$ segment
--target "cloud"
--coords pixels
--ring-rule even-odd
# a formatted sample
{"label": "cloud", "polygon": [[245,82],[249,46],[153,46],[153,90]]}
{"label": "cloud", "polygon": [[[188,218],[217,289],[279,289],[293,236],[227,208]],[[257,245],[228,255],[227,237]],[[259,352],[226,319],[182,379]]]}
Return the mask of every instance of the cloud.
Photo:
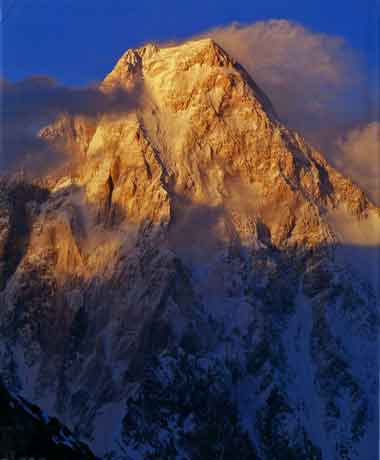
{"label": "cloud", "polygon": [[36,76],[14,83],[3,82],[0,88],[5,109],[5,115],[10,116],[21,116],[40,117],[46,114],[50,116],[53,113],[58,113],[65,112],[71,115],[81,115],[94,116],[108,112],[125,112],[136,106],[136,103],[139,95],[137,89],[129,92],[125,90],[117,88],[110,92],[101,91],[98,86],[92,86],[75,88],[62,86],[48,76]]}
{"label": "cloud", "polygon": [[63,113],[74,116],[79,115],[91,118],[95,118],[106,113],[122,113],[130,111],[137,106],[141,95],[141,88],[137,87],[129,91],[117,87],[111,91],[102,91],[96,86],[73,88],[60,85],[54,80],[46,76],[35,76],[21,81],[12,83],[2,80],[0,84],[1,110],[0,172],[19,166],[26,158],[29,165],[34,163],[34,169],[39,170],[44,164],[46,169],[64,160],[65,156],[36,135],[40,128],[54,120],[58,115]]}
{"label": "cloud", "polygon": [[376,203],[380,203],[380,122],[373,122],[362,127],[356,128],[350,131],[336,142],[336,149],[332,159],[333,163],[345,174],[354,179],[367,193],[370,198]]}
{"label": "cloud", "polygon": [[26,126],[22,124],[12,126],[7,122],[2,122],[2,130],[5,132],[1,134],[0,163],[0,173],[10,170],[24,168],[33,176],[38,172],[47,172],[52,168],[62,163],[66,158],[64,153],[47,144],[44,140],[39,138]]}
{"label": "cloud", "polygon": [[363,79],[360,70],[361,65],[357,57],[342,38],[315,33],[298,24],[285,20],[270,20],[243,26],[238,24],[210,30],[205,35],[210,36],[238,61],[242,64],[271,99],[277,112],[287,125],[299,130],[313,141],[320,141],[320,135],[315,132],[322,132],[328,120],[337,128],[341,125],[344,111],[346,119],[351,116],[356,117],[358,108],[358,100],[364,104],[362,90]]}

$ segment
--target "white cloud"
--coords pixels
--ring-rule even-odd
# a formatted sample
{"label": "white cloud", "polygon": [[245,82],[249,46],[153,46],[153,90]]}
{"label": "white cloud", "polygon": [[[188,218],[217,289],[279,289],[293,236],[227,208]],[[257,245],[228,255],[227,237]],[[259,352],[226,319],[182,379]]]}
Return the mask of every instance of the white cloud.
{"label": "white cloud", "polygon": [[270,97],[280,117],[290,126],[300,130],[314,142],[319,140],[315,135],[315,131],[322,131],[327,121],[336,125],[337,112],[344,110],[348,100],[346,92],[353,89],[360,81],[359,62],[355,55],[342,38],[313,32],[298,24],[285,20],[270,20],[243,26],[236,24],[211,30],[204,35],[210,36],[247,69],[254,79]]}
{"label": "white cloud", "polygon": [[373,122],[363,127],[350,130],[347,135],[337,141],[337,152],[333,159],[334,164],[344,173],[352,177],[367,193],[372,200],[379,205],[380,201],[380,122]]}

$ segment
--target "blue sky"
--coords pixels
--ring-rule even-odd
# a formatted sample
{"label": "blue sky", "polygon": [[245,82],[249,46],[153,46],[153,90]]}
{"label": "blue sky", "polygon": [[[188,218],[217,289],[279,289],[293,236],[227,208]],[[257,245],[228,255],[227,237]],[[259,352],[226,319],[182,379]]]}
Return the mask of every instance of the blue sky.
{"label": "blue sky", "polygon": [[[160,41],[185,38],[216,26],[227,25],[234,21],[245,23],[274,18],[282,18],[298,22],[314,31],[341,36],[361,55],[366,65],[373,69],[376,61],[375,49],[376,0],[302,0],[192,0],[188,2],[169,0],[141,0],[134,2],[119,0],[16,0],[1,28],[2,76],[13,81],[37,74],[51,75],[64,84],[80,84],[101,79],[112,67],[117,59],[127,48],[134,47],[148,41]],[[3,12],[12,6],[12,0],[2,0]]]}

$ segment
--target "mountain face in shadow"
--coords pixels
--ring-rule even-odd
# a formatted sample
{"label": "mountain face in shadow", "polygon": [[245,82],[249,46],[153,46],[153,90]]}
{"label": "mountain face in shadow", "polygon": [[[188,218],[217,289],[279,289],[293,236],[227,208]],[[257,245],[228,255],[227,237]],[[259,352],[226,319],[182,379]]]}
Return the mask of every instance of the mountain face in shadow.
{"label": "mountain face in shadow", "polygon": [[56,419],[47,417],[37,406],[29,403],[21,397],[16,397],[11,395],[0,381],[0,454],[2,458],[25,458],[27,457],[63,460],[76,460],[95,459],[88,447],[74,438],[72,433]]}
{"label": "mountain face in shadow", "polygon": [[[105,94],[140,90],[137,106],[98,117],[86,130],[86,120],[65,113],[38,135],[47,145],[65,147],[72,164],[28,186],[19,176],[1,179],[0,228],[0,333],[1,373],[6,386],[62,420],[103,459],[275,459],[372,460],[378,448],[378,375],[377,342],[379,327],[377,279],[372,275],[378,265],[380,213],[359,188],[333,168],[299,134],[284,127],[271,104],[244,69],[211,40],[205,39],[163,49],[152,45],[126,52],[99,87]],[[362,265],[373,263],[369,278]]]}

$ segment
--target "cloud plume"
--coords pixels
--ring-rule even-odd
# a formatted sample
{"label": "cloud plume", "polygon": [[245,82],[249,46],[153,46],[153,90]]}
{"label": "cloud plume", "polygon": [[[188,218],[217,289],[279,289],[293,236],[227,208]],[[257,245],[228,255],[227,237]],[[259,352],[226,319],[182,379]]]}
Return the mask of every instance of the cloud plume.
{"label": "cloud plume", "polygon": [[43,126],[53,121],[59,114],[80,115],[90,118],[96,118],[103,114],[125,113],[131,110],[137,106],[140,96],[140,87],[129,91],[117,88],[108,92],[100,90],[97,86],[74,88],[62,86],[52,79],[46,76],[36,76],[14,83],[2,81],[0,86],[1,106],[1,123],[0,172],[21,164],[26,157],[32,158],[35,165],[39,164],[49,166],[59,163],[64,157],[62,153],[55,150],[42,139],[37,136],[39,129]]}
{"label": "cloud plume", "polygon": [[342,38],[314,33],[300,25],[286,20],[270,20],[244,26],[236,24],[208,31],[206,35],[213,37],[224,49],[246,68],[271,99],[278,113],[285,122],[307,134],[313,134],[318,126],[324,125],[327,116],[333,117],[336,113],[344,110],[347,116],[347,104],[354,101],[346,99],[348,91],[357,91],[361,78],[359,61]]}
{"label": "cloud plume", "polygon": [[376,203],[380,203],[380,122],[374,122],[367,125],[351,130],[343,137],[337,141],[336,152],[332,159],[334,164],[344,173],[354,179],[367,193],[372,200]]}

